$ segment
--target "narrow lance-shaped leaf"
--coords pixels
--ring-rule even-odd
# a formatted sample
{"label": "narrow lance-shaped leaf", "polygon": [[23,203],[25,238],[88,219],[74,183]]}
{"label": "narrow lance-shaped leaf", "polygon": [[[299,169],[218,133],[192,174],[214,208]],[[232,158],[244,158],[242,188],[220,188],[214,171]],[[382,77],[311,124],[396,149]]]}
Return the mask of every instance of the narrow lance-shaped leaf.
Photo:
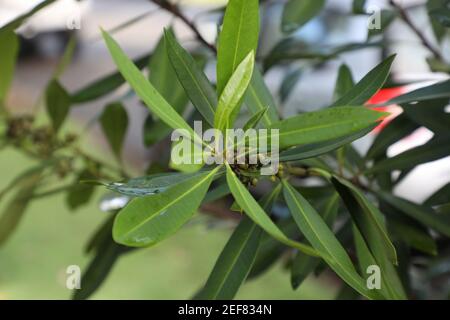
{"label": "narrow lance-shaped leaf", "polygon": [[374,255],[381,254],[385,255],[392,263],[397,264],[397,258],[396,251],[387,233],[383,215],[365,196],[363,193],[350,182],[337,176],[333,176],[332,182],[346,205],[354,221]]}
{"label": "narrow lance-shaped leaf", "polygon": [[254,63],[254,54],[252,50],[237,68],[231,77],[220,96],[215,117],[214,124],[216,129],[223,130],[231,128],[239,112],[242,99],[251,79]]}
{"label": "narrow lance-shaped leaf", "polygon": [[282,21],[282,30],[286,33],[290,33],[296,30],[304,25],[320,13],[324,6],[326,1],[324,0],[290,0],[284,7]]}
{"label": "narrow lance-shaped leaf", "polygon": [[271,94],[264,81],[263,76],[257,67],[254,67],[253,73],[251,81],[247,89],[244,99],[246,105],[251,113],[254,115],[260,112],[266,108],[268,108],[267,112],[264,113],[263,120],[265,126],[268,126],[274,122],[278,121],[279,117],[276,104]]}
{"label": "narrow lance-shaped leaf", "polygon": [[52,122],[53,127],[56,133],[59,130],[66,118],[69,112],[71,103],[70,97],[66,90],[63,88],[57,80],[52,80],[49,84],[46,90],[46,102],[47,112]]}
{"label": "narrow lance-shaped leaf", "polygon": [[373,130],[378,124],[374,124],[355,133],[350,134],[337,139],[335,139],[317,143],[303,145],[283,151],[280,155],[280,161],[295,161],[304,159],[313,158],[322,155],[339,148],[352,142],[364,136]]}
{"label": "narrow lance-shaped leaf", "polygon": [[19,44],[18,38],[16,34],[12,30],[8,32],[4,32],[0,33],[0,98],[0,106],[4,102],[7,93],[12,81],[18,52]]}
{"label": "narrow lance-shaped leaf", "polygon": [[301,114],[273,124],[268,129],[279,129],[280,148],[286,148],[301,144],[305,144],[316,143],[335,139],[356,133],[371,126],[379,121],[385,114],[370,109],[359,107],[340,107]]}
{"label": "narrow lance-shaped leaf", "polygon": [[230,0],[227,5],[223,23],[223,27],[220,33],[219,38],[217,60],[217,91],[220,96],[229,80],[242,61],[247,57],[250,52],[256,52],[258,42],[259,28],[259,0]]}
{"label": "narrow lance-shaped leaf", "polygon": [[378,65],[373,69],[357,83],[354,87],[338,100],[332,104],[332,107],[339,106],[352,106],[361,105],[367,102],[384,84],[387,78],[392,64],[395,58],[395,54],[386,59]]}
{"label": "narrow lance-shaped leaf", "polygon": [[219,167],[215,169],[195,176],[171,187],[160,193],[133,199],[125,208],[120,211],[115,221],[113,229],[113,236],[115,241],[128,246],[141,247],[145,247],[154,245],[173,234],[191,218],[201,203]]}
{"label": "narrow lance-shaped leaf", "polygon": [[157,91],[144,76],[129,58],[125,54],[113,38],[104,31],[102,31],[104,39],[113,58],[120,71],[123,76],[151,111],[163,121],[174,129],[181,129],[186,130],[193,140],[199,143],[202,143],[201,139],[178,113],[173,108]]}
{"label": "narrow lance-shaped leaf", "polygon": [[360,275],[356,272],[355,268],[347,253],[335,236],[320,216],[315,210],[287,181],[283,181],[283,193],[291,214],[302,233],[311,244],[321,255],[321,256],[327,263],[345,282],[351,286],[362,295],[372,299],[377,296],[367,289],[363,280]]}
{"label": "narrow lance-shaped leaf", "polygon": [[[318,266],[321,260],[318,258],[307,256],[300,252],[298,252],[294,258],[292,262],[291,271],[291,284],[293,289],[297,289],[311,272]],[[339,207],[339,198],[336,192],[328,199],[327,199],[321,209],[322,218],[329,227],[331,229]]]}
{"label": "narrow lance-shaped leaf", "polygon": [[391,171],[397,169],[405,169],[412,168],[417,165],[437,160],[445,157],[450,154],[449,143],[450,145],[450,137],[436,137],[425,144],[408,150],[393,157],[382,160],[378,162],[366,172],[371,173],[386,171]]}
{"label": "narrow lance-shaped leaf", "polygon": [[106,106],[100,118],[100,122],[103,131],[116,157],[120,160],[121,156],[122,148],[128,126],[128,115],[124,107],[121,103],[112,103]]}
{"label": "narrow lance-shaped leaf", "polygon": [[[79,104],[94,100],[99,98],[113,91],[122,85],[126,81],[119,71],[111,73],[96,80],[95,80],[71,94],[71,99],[73,103]],[[145,55],[138,58],[133,61],[137,68],[141,69],[148,65],[147,64],[150,57],[149,55]]]}
{"label": "narrow lance-shaped leaf", "polygon": [[255,128],[257,126],[261,119],[267,111],[269,109],[267,108],[265,109],[260,111],[254,115],[247,121],[243,127],[243,130],[246,131],[249,129]]}
{"label": "narrow lance-shaped leaf", "polygon": [[227,164],[227,182],[231,192],[236,201],[246,214],[248,216],[266,232],[279,241],[302,252],[309,255],[318,256],[315,250],[309,246],[287,238],[273,222],[267,214],[256,201],[244,185],[240,181],[229,166]]}
{"label": "narrow lance-shaped leaf", "polygon": [[0,246],[6,242],[17,227],[27,208],[34,192],[42,178],[42,170],[30,171],[27,176],[21,182],[21,186],[4,210],[0,218]]}
{"label": "narrow lance-shaped leaf", "polygon": [[450,236],[450,219],[449,219],[443,215],[436,214],[434,210],[428,207],[420,205],[385,192],[380,191],[376,193],[378,197],[385,201],[395,208],[400,212],[433,229],[439,232],[448,237]]}
{"label": "narrow lance-shaped leaf", "polygon": [[193,57],[177,42],[172,32],[167,30],[165,30],[166,47],[167,53],[178,78],[190,100],[196,108],[209,124],[212,126],[214,125],[214,118],[215,108],[217,104],[217,96],[213,87],[206,76],[197,64]]}
{"label": "narrow lance-shaped leaf", "polygon": [[[246,278],[252,266],[257,254],[262,232],[262,229],[258,226],[249,218],[244,216],[240,223],[233,233],[219,257],[201,293],[197,298],[202,299],[217,299],[224,300],[233,299],[239,288]],[[260,201],[261,205],[266,211],[270,211],[273,203],[279,194],[280,188],[274,190]]]}
{"label": "narrow lance-shaped leaf", "polygon": [[334,99],[337,100],[342,97],[353,88],[354,84],[354,82],[352,74],[350,69],[346,64],[342,64],[339,69],[334,92]]}

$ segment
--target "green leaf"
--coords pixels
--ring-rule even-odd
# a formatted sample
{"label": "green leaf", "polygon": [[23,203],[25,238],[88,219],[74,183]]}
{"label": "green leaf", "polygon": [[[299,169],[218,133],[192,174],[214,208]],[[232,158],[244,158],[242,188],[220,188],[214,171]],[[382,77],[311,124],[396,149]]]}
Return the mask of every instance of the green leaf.
{"label": "green leaf", "polygon": [[[293,290],[297,289],[303,282],[306,278],[319,264],[321,260],[313,257],[307,256],[300,252],[298,252],[294,258],[292,262],[291,271],[291,283]],[[339,196],[335,193],[329,197],[321,207],[320,210],[323,219],[330,229],[332,229],[332,226],[337,214],[339,206]]]}
{"label": "green leaf", "polygon": [[173,234],[191,218],[201,203],[213,179],[219,168],[219,167],[211,171],[200,174],[168,188],[160,193],[133,199],[125,208],[120,211],[115,221],[113,229],[113,236],[115,241],[128,246],[139,247],[148,247],[156,244]]}
{"label": "green leaf", "polygon": [[426,8],[429,16],[432,28],[437,41],[440,42],[444,39],[445,35],[447,34],[446,29],[432,14],[432,13],[446,9],[446,6],[448,9],[448,0],[427,0],[426,4]]}
{"label": "green leaf", "polygon": [[289,72],[284,78],[280,86],[279,90],[279,94],[281,103],[285,103],[288,99],[293,90],[298,82],[303,72],[301,68],[298,68],[293,71]]}
{"label": "green leaf", "polygon": [[0,105],[3,104],[7,94],[13,78],[19,46],[19,42],[17,36],[12,30],[8,32],[4,32],[0,33],[0,75],[1,73],[0,82]]}
{"label": "green leaf", "polygon": [[[83,103],[94,100],[103,96],[113,91],[119,87],[126,81],[119,71],[107,75],[83,87],[72,94],[71,95],[71,99],[73,103]],[[149,55],[144,55],[133,62],[139,70],[147,66],[148,61],[150,57]]]}
{"label": "green leaf", "polygon": [[59,130],[66,118],[69,112],[71,104],[71,100],[69,95],[67,92],[60,84],[57,80],[52,80],[47,87],[46,92],[46,102],[47,112],[52,122],[53,127],[56,133]]}
{"label": "green leaf", "polygon": [[430,255],[437,255],[437,247],[435,242],[433,238],[428,234],[427,230],[424,230],[418,226],[411,224],[405,223],[399,219],[390,219],[390,224],[396,236],[404,242],[411,247]]}
{"label": "green leaf", "polygon": [[[248,217],[244,217],[231,236],[216,262],[214,267],[201,293],[198,297],[200,299],[215,299],[226,300],[233,299],[239,288],[245,280],[252,267],[257,254],[261,238],[262,230],[254,223]],[[274,190],[260,201],[262,207],[266,210],[270,210],[279,193],[275,188]]]}
{"label": "green leaf", "polygon": [[449,219],[444,216],[438,214],[432,209],[428,207],[417,204],[393,195],[382,191],[378,191],[376,195],[404,214],[429,227],[448,237],[450,236],[450,223]]}
{"label": "green leaf", "polygon": [[310,204],[287,182],[283,179],[283,193],[291,214],[302,233],[315,249],[319,252],[321,256],[327,263],[345,282],[351,286],[362,295],[370,298],[374,298],[374,294],[368,291],[362,278],[356,271],[347,253],[335,236],[320,216]]}
{"label": "green leaf", "polygon": [[431,206],[442,204],[450,202],[450,182],[445,185],[432,194],[429,198],[424,201],[424,205]]}
{"label": "green leaf", "polygon": [[200,113],[212,127],[214,124],[215,107],[217,104],[217,97],[213,87],[194,59],[176,40],[172,32],[165,30],[164,34],[165,36],[167,53],[171,63],[186,93],[193,104]]}
{"label": "green leaf", "polygon": [[237,68],[226,85],[219,99],[217,110],[215,115],[214,126],[216,129],[223,130],[231,128],[239,111],[241,102],[247,88],[250,82],[252,75],[254,63],[254,54],[252,50]]}
{"label": "green leaf", "polygon": [[60,77],[64,72],[66,68],[70,63],[74,54],[76,46],[76,36],[72,35],[69,40],[67,44],[63,54],[57,66],[53,75],[53,78],[56,79]]}
{"label": "green leaf", "polygon": [[[178,114],[182,115],[188,103],[188,98],[173,68],[166,50],[168,46],[165,41],[165,37],[161,37],[157,45],[149,62],[149,71],[150,69],[149,81],[163,98],[169,103]],[[154,144],[171,133],[171,128],[162,123],[158,120],[155,125],[157,127],[151,131],[157,134],[153,142]]]}
{"label": "green leaf", "polygon": [[442,99],[438,99],[426,101],[418,102],[417,104],[411,105],[403,106],[404,113],[412,120],[416,123],[427,128],[432,131],[438,134],[447,134],[450,121],[450,114],[445,111],[445,107],[449,104],[449,98],[444,98]]}
{"label": "green leaf", "polygon": [[295,145],[316,143],[331,140],[335,140],[340,137],[342,138],[349,135],[354,134],[375,124],[385,114],[369,109],[361,107],[340,107],[301,114],[273,124],[268,129],[279,129],[280,149],[287,148]]}
{"label": "green leaf", "polygon": [[370,38],[384,33],[385,31],[395,19],[397,17],[397,13],[395,11],[389,10],[382,10],[379,12],[380,16],[380,23],[379,27],[369,29],[368,33],[368,37]]}
{"label": "green leaf", "polygon": [[223,27],[219,36],[217,60],[217,92],[220,97],[225,87],[236,70],[243,60],[247,57],[250,52],[256,52],[258,42],[259,28],[259,0],[230,0],[227,5],[223,23]]}
{"label": "green leaf", "polygon": [[263,116],[264,118],[264,116],[268,109],[268,106],[266,109],[262,110],[255,114],[247,121],[243,127],[243,130],[246,131],[248,130],[256,127],[260,121]]}
{"label": "green leaf", "polygon": [[401,114],[389,123],[376,137],[366,155],[367,159],[379,158],[380,156],[384,155],[389,147],[414,131],[419,127],[416,123],[410,120],[405,114]]}
{"label": "green leaf", "polygon": [[277,107],[271,94],[264,81],[264,79],[261,73],[257,67],[254,68],[251,81],[247,89],[244,99],[245,99],[245,103],[248,108],[253,115],[258,113],[268,107],[267,111],[263,117],[263,121],[266,126],[268,126],[274,122],[278,121],[279,119]]}
{"label": "green leaf", "polygon": [[357,132],[340,138],[317,143],[309,144],[304,145],[286,150],[280,153],[279,160],[283,162],[286,161],[294,161],[316,157],[337,149],[354,141],[364,136],[373,130],[378,124],[375,124],[368,127]]}
{"label": "green leaf", "polygon": [[119,159],[121,159],[122,148],[127,130],[128,126],[128,116],[126,111],[124,107],[121,103],[112,103],[106,106],[100,118],[100,122],[103,131],[115,155]]}
{"label": "green leaf", "polygon": [[381,286],[380,291],[382,295],[388,299],[395,300],[406,300],[407,298],[401,282],[396,269],[382,256],[377,259],[371,253],[371,252],[359,230],[354,224],[353,227],[353,235],[355,243],[355,247],[361,272],[363,274],[367,274],[367,268],[370,266],[376,265],[380,267],[381,277]]}
{"label": "green leaf", "polygon": [[150,83],[133,63],[125,54],[113,38],[104,31],[102,31],[103,36],[110,52],[119,70],[123,76],[150,110],[164,122],[174,129],[184,129],[197,142],[201,143],[201,139],[178,113],[173,108],[157,91]]}
{"label": "green leaf", "polygon": [[445,81],[439,82],[432,85],[417,89],[408,93],[404,94],[392,99],[387,102],[380,104],[381,105],[403,104],[410,103],[415,103],[415,102],[431,100],[443,98],[450,98],[450,79]]}
{"label": "green leaf", "polygon": [[83,170],[77,177],[74,182],[74,185],[70,189],[66,196],[66,200],[68,207],[72,210],[78,209],[80,207],[87,204],[91,200],[93,195],[95,191],[95,186],[89,184],[81,183],[82,181],[91,180],[95,178],[89,170]]}
{"label": "green leaf", "polygon": [[430,16],[436,21],[446,28],[450,28],[450,9],[446,8],[442,9],[443,8],[435,10],[434,10],[430,12]]}
{"label": "green leaf", "polygon": [[18,226],[20,221],[24,214],[32,198],[34,192],[42,178],[42,169],[38,170],[29,171],[27,175],[20,183],[20,188],[13,197],[4,209],[3,213],[0,217],[0,246],[4,244],[9,238]]}
{"label": "green leaf", "polygon": [[334,92],[334,100],[336,100],[342,97],[354,87],[354,82],[352,74],[350,69],[346,64],[342,64],[339,69]]}
{"label": "green leaf", "polygon": [[365,14],[365,10],[366,0],[353,0],[352,8],[352,12],[355,14]]}
{"label": "green leaf", "polygon": [[[299,242],[291,240],[284,235],[281,231],[273,222],[252,196],[245,186],[240,181],[229,166],[227,164],[227,182],[231,192],[239,206],[243,209],[246,215],[248,216],[265,231],[272,236],[272,237],[285,244],[309,255],[317,256],[316,251],[310,247]],[[277,187],[279,190],[280,186]]]}
{"label": "green leaf", "polygon": [[283,11],[282,24],[282,31],[286,33],[290,33],[298,29],[304,25],[320,13],[323,8],[325,4],[325,0],[290,0],[284,7]]}
{"label": "green leaf", "polygon": [[366,173],[371,173],[404,169],[412,168],[418,165],[440,159],[450,154],[450,150],[448,147],[450,143],[450,136],[445,137],[436,137],[423,145],[410,149],[393,157],[382,160],[378,162],[372,167]]}
{"label": "green leaf", "polygon": [[373,69],[357,83],[354,87],[338,100],[332,104],[332,107],[339,106],[354,106],[361,105],[367,102],[384,84],[387,78],[392,64],[395,58],[395,54],[386,59],[378,65]]}
{"label": "green leaf", "polygon": [[382,260],[386,257],[391,263],[398,264],[396,251],[387,233],[384,216],[365,196],[362,192],[351,183],[343,179],[333,175],[332,182],[343,200],[354,222],[358,228],[371,251],[377,261]]}

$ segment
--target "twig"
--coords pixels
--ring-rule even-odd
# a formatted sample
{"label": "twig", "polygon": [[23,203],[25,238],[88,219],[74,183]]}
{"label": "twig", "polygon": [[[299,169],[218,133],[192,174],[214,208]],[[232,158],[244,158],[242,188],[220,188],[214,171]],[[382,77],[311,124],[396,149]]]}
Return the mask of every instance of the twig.
{"label": "twig", "polygon": [[389,0],[390,5],[396,9],[399,13],[401,18],[418,37],[423,45],[425,47],[438,59],[442,61],[443,59],[442,55],[441,54],[431,43],[412,21],[410,17],[408,15],[405,9],[399,5],[393,0]]}
{"label": "twig", "polygon": [[182,21],[188,26],[195,35],[198,40],[213,52],[217,54],[217,50],[215,46],[207,41],[201,34],[193,22],[181,12],[178,6],[166,0],[149,0],[153,3],[157,5],[161,8],[169,12]]}

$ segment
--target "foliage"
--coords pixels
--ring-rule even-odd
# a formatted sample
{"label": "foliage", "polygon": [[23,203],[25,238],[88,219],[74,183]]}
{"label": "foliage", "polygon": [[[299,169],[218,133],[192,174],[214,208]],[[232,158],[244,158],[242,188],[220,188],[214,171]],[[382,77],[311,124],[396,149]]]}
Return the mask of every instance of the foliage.
{"label": "foliage", "polygon": [[[174,234],[198,212],[207,211],[205,203],[221,207],[231,218],[237,215],[223,206],[227,199],[235,199],[231,209],[242,213],[236,228],[220,254],[210,276],[194,298],[203,299],[232,299],[245,281],[261,274],[277,261],[287,259],[293,289],[298,288],[307,276],[331,270],[342,280],[345,293],[369,299],[408,299],[418,295],[418,288],[410,274],[413,269],[429,278],[434,265],[449,263],[448,249],[450,232],[448,184],[423,203],[414,203],[394,195],[394,187],[418,165],[449,156],[449,115],[445,110],[450,98],[449,80],[433,84],[395,98],[386,104],[399,104],[404,111],[380,132],[365,155],[353,149],[352,142],[371,132],[386,115],[366,103],[380,89],[396,82],[389,75],[395,55],[387,56],[358,82],[354,83],[351,71],[344,63],[339,69],[333,103],[319,110],[285,117],[277,104],[286,100],[301,77],[301,69],[288,70],[278,98],[271,94],[263,78],[269,69],[286,70],[302,61],[314,67],[338,59],[341,53],[369,47],[387,46],[383,32],[394,19],[403,20],[419,37],[430,52],[429,67],[448,65],[442,55],[411,22],[405,9],[391,1],[391,9],[383,12],[383,31],[369,32],[367,42],[343,44],[332,48],[309,48],[298,43],[294,33],[326,10],[326,1],[285,1],[280,27],[285,37],[265,56],[257,50],[260,32],[260,6],[270,6],[269,2],[254,0],[231,0],[221,12],[223,25],[218,37],[217,48],[206,41],[177,5],[164,0],[154,0],[154,4],[180,18],[196,35],[200,50],[191,53],[183,47],[170,27],[161,31],[160,41],[153,51],[132,61],[108,31],[102,30],[104,41],[118,70],[74,92],[68,92],[59,79],[74,52],[74,39],[70,42],[43,95],[48,121],[42,125],[32,116],[16,116],[7,109],[6,94],[11,83],[19,45],[15,31],[25,19],[54,1],[47,1],[0,29],[0,105],[2,128],[0,147],[14,147],[38,161],[37,165],[24,171],[0,193],[1,201],[14,192],[0,218],[0,245],[6,241],[22,218],[30,202],[58,192],[66,193],[68,206],[74,210],[90,201],[94,192],[102,186],[129,200],[123,208],[110,208],[111,214],[87,243],[93,258],[82,279],[83,289],[74,294],[75,299],[87,299],[100,285],[121,255],[129,251],[153,246]],[[151,150],[162,147],[167,154],[173,146],[165,139],[173,129],[184,129],[192,135],[193,143],[204,144],[191,125],[193,119],[203,121],[204,126],[223,131],[229,128],[263,128],[280,130],[280,162],[277,173],[271,176],[261,175],[261,162],[253,167],[226,162],[216,165],[176,166],[163,156],[158,163],[152,163],[144,176],[130,179],[121,158],[128,126],[128,116],[124,98],[109,102],[97,118],[118,165],[106,164],[94,158],[80,146],[78,136],[64,130],[71,108],[95,100],[115,90],[126,82],[149,110],[142,139]],[[429,128],[435,135],[429,142],[391,157],[387,155],[388,148],[420,127]],[[449,19],[448,1],[428,1],[428,12],[436,37],[440,42],[444,38]],[[382,290],[369,290],[366,285],[367,267],[376,264],[382,269]],[[203,71],[206,62],[217,61],[217,83],[213,83]],[[365,14],[364,1],[354,1],[354,14]],[[275,206],[287,209],[291,214],[287,217],[276,213]],[[148,78],[140,70],[147,67],[151,71]],[[417,271],[416,260],[426,265]]]}

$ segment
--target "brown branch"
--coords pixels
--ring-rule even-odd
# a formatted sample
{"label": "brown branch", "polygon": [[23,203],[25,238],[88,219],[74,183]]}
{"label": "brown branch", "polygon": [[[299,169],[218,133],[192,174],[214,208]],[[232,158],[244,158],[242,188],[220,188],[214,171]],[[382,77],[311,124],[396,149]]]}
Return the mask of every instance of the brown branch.
{"label": "brown branch", "polygon": [[410,17],[408,15],[405,9],[399,5],[393,0],[389,0],[390,5],[396,9],[400,15],[401,18],[408,26],[417,36],[420,40],[424,47],[425,47],[438,59],[442,61],[443,59],[442,55],[441,54],[431,43],[419,29],[412,21]]}
{"label": "brown branch", "polygon": [[187,17],[183,14],[177,5],[166,0],[149,0],[153,3],[157,5],[161,8],[169,12],[173,15],[181,20],[195,35],[198,41],[199,41],[212,51],[212,52],[217,53],[217,50],[215,46],[207,41],[201,34],[193,22]]}

